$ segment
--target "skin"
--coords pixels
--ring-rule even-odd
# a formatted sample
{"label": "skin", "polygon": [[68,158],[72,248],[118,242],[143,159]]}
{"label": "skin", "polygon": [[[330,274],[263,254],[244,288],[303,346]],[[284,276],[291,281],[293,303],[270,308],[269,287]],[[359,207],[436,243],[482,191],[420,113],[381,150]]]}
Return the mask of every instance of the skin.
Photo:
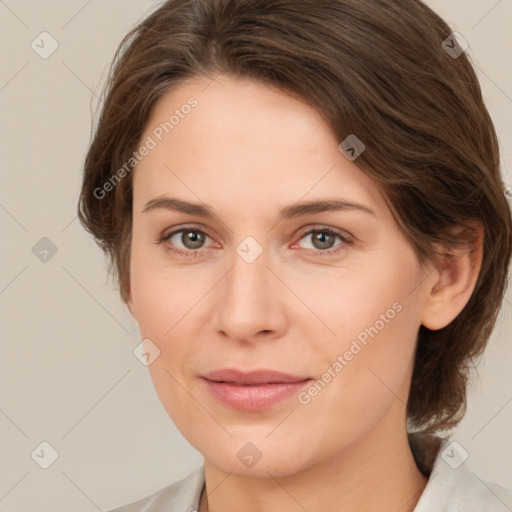
{"label": "skin", "polygon": [[[376,184],[338,150],[339,141],[315,109],[282,92],[250,80],[221,75],[212,82],[198,77],[169,91],[156,106],[141,141],[193,96],[199,104],[145,156],[134,171],[133,222],[131,255],[129,307],[144,339],[149,339],[160,349],[160,355],[148,368],[162,404],[185,438],[204,456],[208,509],[212,512],[233,510],[256,511],[412,511],[428,480],[416,468],[407,440],[406,411],[417,333],[421,324],[435,330],[444,327],[460,313],[474,289],[482,253],[462,253],[439,269],[421,267],[412,248],[398,228]],[[199,375],[229,366],[247,371],[261,367],[319,379],[364,329],[374,325],[397,301],[403,309],[305,406],[295,396],[261,412],[246,412],[226,407],[211,397]],[[301,201],[314,200],[336,197],[371,208],[375,215],[356,210],[314,213],[301,218],[279,219],[278,210]],[[142,212],[147,201],[165,195],[212,206],[214,219],[163,209]],[[246,262],[235,250],[247,236],[253,237],[264,251],[253,263]],[[179,233],[159,244],[160,236],[191,225],[207,234],[202,244],[189,242]],[[244,465],[236,454],[249,441],[261,452],[261,458],[252,468]],[[348,245],[336,236],[321,245],[310,231],[327,227],[339,230],[354,243]],[[172,254],[170,247],[191,252],[199,246],[196,256]],[[200,510],[207,510],[204,498]],[[327,249],[338,251],[326,256]]]}

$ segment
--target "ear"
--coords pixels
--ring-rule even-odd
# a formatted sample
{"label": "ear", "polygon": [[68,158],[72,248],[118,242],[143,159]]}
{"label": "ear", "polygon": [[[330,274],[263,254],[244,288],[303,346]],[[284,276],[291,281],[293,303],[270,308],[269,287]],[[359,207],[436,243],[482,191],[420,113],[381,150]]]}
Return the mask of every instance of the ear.
{"label": "ear", "polygon": [[438,275],[438,279],[429,291],[423,312],[422,324],[430,330],[437,330],[445,327],[457,317],[467,304],[474,290],[481,266],[483,257],[483,250],[484,228],[480,221],[471,221],[470,224],[472,231],[462,226],[458,226],[452,229],[451,234],[454,238],[464,243],[453,249],[443,247],[445,252],[440,259],[440,263],[436,270]]}

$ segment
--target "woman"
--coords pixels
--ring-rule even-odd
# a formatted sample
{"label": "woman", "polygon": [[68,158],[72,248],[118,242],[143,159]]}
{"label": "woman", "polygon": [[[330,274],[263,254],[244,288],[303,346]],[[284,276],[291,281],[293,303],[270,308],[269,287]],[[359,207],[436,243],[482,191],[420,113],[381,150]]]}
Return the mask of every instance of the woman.
{"label": "woman", "polygon": [[498,141],[463,41],[431,10],[418,0],[353,0],[169,0],[129,33],[116,54],[98,125],[86,158],[79,210],[80,220],[107,253],[119,283],[121,296],[140,327],[144,356],[160,400],[183,435],[204,457],[204,464],[184,479],[115,512],[153,511],[362,511],[512,510],[512,494],[496,484],[483,482],[465,466],[466,450],[435,433],[454,427],[464,415],[468,363],[480,356],[491,334],[504,293],[511,252],[511,218],[500,175]]}

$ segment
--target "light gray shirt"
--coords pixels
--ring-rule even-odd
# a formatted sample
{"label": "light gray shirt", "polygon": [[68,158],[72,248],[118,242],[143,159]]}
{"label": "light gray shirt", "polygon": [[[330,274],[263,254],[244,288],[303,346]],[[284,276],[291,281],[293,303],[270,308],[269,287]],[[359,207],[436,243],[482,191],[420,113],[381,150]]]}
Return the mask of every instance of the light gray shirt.
{"label": "light gray shirt", "polygon": [[[409,441],[413,455],[420,471],[428,477],[428,482],[413,512],[512,512],[512,491],[496,484],[481,480],[466,464],[467,453],[460,445],[445,438],[415,434],[409,434]],[[183,479],[137,501],[107,512],[197,512],[201,493],[205,483],[204,466],[200,466]]]}

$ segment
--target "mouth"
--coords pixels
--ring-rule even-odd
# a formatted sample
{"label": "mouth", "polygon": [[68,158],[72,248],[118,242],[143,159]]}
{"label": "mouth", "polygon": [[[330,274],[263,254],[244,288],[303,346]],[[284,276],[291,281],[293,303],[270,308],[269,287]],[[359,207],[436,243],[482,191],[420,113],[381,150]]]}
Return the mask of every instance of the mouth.
{"label": "mouth", "polygon": [[206,379],[215,382],[220,382],[238,385],[260,385],[282,383],[295,383],[304,381],[311,378],[308,376],[298,376],[277,371],[264,369],[246,372],[236,369],[223,369],[210,372],[201,376]]}
{"label": "mouth", "polygon": [[308,383],[313,379],[309,377],[297,376],[271,370],[259,370],[245,373],[238,370],[227,369],[208,373],[201,376],[210,394],[221,404],[228,407],[244,411],[259,411],[270,409],[275,405],[291,397],[302,389]]}

